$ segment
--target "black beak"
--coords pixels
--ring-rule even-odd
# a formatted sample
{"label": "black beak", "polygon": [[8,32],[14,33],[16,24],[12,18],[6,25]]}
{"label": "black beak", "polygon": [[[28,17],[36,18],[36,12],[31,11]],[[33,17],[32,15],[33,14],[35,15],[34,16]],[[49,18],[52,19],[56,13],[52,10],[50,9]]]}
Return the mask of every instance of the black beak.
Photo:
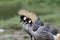
{"label": "black beak", "polygon": [[27,22],[26,24],[28,24]]}

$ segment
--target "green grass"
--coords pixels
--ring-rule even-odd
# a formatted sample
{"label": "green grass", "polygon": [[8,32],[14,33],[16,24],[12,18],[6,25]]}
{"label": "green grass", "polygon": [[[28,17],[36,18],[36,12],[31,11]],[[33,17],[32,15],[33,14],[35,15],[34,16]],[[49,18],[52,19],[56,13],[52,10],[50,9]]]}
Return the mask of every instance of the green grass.
{"label": "green grass", "polygon": [[[55,12],[60,10],[60,5],[58,5],[58,2],[60,2],[59,0],[54,0],[54,1],[53,0],[25,0],[25,1],[23,1],[24,6],[27,8],[27,10],[32,11],[32,12],[35,12],[37,15],[47,15],[47,14],[53,14],[54,13],[55,14]],[[52,2],[52,3],[51,2]],[[59,4],[60,4],[60,3]]]}
{"label": "green grass", "polygon": [[45,15],[39,16],[44,23],[46,24],[50,24],[54,26],[55,27],[60,28],[60,24],[59,26],[60,22],[60,14],[48,14],[50,15]]}
{"label": "green grass", "polygon": [[0,19],[8,19],[13,17],[17,15],[17,11],[21,8],[21,2],[17,1],[0,1]]}
{"label": "green grass", "polygon": [[29,11],[31,11],[37,14],[41,19],[42,20],[46,23],[50,23],[55,26],[59,27],[60,25],[59,26],[60,22],[60,0],[0,0],[0,27],[3,28],[16,27],[21,27],[23,25],[18,21],[20,21],[19,16],[16,15],[18,15],[17,12],[19,9],[27,7],[25,8]]}
{"label": "green grass", "polygon": [[[20,23],[20,19],[19,16],[15,16],[15,17],[5,20],[1,19],[3,20],[0,20],[0,26],[1,28],[5,28],[16,27],[21,27],[22,25],[22,23]],[[44,23],[50,23],[54,26],[55,26],[59,27],[60,25],[59,26],[60,20],[60,14],[50,14],[52,15],[47,15],[39,16]]]}
{"label": "green grass", "polygon": [[42,17],[45,22],[55,22],[60,21],[60,17],[59,19],[60,15],[60,14],[52,14],[48,15],[43,16],[45,15],[42,16]]}
{"label": "green grass", "polygon": [[21,27],[20,18],[17,16],[14,17],[6,20],[1,19],[3,20],[0,20],[0,26],[1,28],[5,28],[16,27]]}

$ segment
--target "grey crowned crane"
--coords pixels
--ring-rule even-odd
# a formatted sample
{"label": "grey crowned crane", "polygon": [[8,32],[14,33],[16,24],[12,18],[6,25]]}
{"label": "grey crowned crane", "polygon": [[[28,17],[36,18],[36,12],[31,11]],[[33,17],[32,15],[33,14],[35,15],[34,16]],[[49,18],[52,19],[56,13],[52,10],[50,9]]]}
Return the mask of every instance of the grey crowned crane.
{"label": "grey crowned crane", "polygon": [[[39,17],[38,17],[34,14],[25,10],[21,10],[17,13],[21,16],[20,18],[22,22],[23,20],[24,24],[27,20],[27,23],[26,24],[30,22],[30,26],[32,26],[32,30],[35,31],[37,31],[37,29],[43,26],[44,26],[44,25],[42,21],[41,21]],[[49,32],[53,34],[54,35],[55,35],[59,32],[58,31],[56,28],[49,26],[45,27],[44,28],[44,30]],[[29,31],[25,29],[26,32],[31,36],[31,40],[32,40],[32,36]],[[33,27],[32,25],[33,23]],[[24,28],[24,27],[23,26],[23,28]]]}

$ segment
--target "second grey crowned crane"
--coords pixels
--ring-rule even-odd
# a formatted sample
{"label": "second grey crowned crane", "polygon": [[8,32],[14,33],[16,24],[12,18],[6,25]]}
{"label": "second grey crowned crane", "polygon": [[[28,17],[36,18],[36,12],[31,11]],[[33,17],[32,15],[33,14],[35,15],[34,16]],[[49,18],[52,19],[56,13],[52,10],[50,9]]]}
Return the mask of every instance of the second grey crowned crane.
{"label": "second grey crowned crane", "polygon": [[51,33],[43,30],[44,28],[45,30],[44,26],[38,28],[37,31],[33,31],[32,28],[33,27],[29,25],[31,24],[28,24],[24,23],[23,26],[24,29],[29,31],[29,32],[32,36],[36,38],[36,40],[54,40],[54,37],[50,34]]}

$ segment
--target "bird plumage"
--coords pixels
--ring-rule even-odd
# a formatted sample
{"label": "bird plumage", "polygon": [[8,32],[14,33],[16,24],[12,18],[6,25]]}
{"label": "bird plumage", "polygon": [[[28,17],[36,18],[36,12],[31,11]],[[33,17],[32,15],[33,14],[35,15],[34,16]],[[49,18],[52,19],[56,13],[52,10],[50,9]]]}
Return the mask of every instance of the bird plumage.
{"label": "bird plumage", "polygon": [[[40,39],[40,40],[44,40],[48,38],[48,40],[60,40],[60,34],[56,32],[56,28],[50,26],[42,26],[38,28],[36,31],[33,31],[33,29],[32,29],[33,26],[31,28],[30,25],[26,25],[26,24],[24,24],[24,29],[29,31],[28,32],[38,40]],[[27,29],[25,29],[26,27]],[[47,37],[46,35],[48,35]],[[44,39],[44,37],[46,38]],[[41,32],[43,32],[41,33]],[[55,35],[53,36],[53,35]],[[54,33],[54,34],[53,34]],[[57,33],[57,34],[56,33]],[[42,38],[41,37],[42,37]],[[41,39],[40,38],[41,38]],[[50,38],[50,39],[49,39]]]}
{"label": "bird plumage", "polygon": [[20,15],[24,15],[29,18],[34,22],[36,21],[37,17],[34,13],[28,11],[23,9],[19,10],[18,13]]}
{"label": "bird plumage", "polygon": [[31,29],[33,28],[28,25],[30,24],[26,24],[25,26],[24,24],[24,28],[28,28],[27,29],[31,35],[35,37],[36,39],[37,40],[54,40],[53,36],[48,32],[43,30],[44,28],[45,27],[40,27],[36,30],[38,31],[34,31]]}
{"label": "bird plumage", "polygon": [[[35,31],[40,27],[44,26],[44,23],[41,21],[39,17],[37,17],[37,19],[33,24],[33,30]],[[46,26],[45,30],[48,31],[54,35],[57,35],[59,32],[56,28],[50,25],[45,25]]]}
{"label": "bird plumage", "polygon": [[44,24],[42,20],[41,20],[38,16],[36,20],[33,24],[33,30],[36,31],[39,27],[44,26]]}
{"label": "bird plumage", "polygon": [[54,35],[56,35],[60,32],[57,30],[58,29],[50,25],[46,25],[47,27],[46,26],[47,31],[48,31]]}
{"label": "bird plumage", "polygon": [[28,30],[28,28],[25,28],[25,24],[24,22],[23,26],[22,26],[25,31],[30,35],[31,39],[32,40],[33,40],[32,37],[33,37]]}

